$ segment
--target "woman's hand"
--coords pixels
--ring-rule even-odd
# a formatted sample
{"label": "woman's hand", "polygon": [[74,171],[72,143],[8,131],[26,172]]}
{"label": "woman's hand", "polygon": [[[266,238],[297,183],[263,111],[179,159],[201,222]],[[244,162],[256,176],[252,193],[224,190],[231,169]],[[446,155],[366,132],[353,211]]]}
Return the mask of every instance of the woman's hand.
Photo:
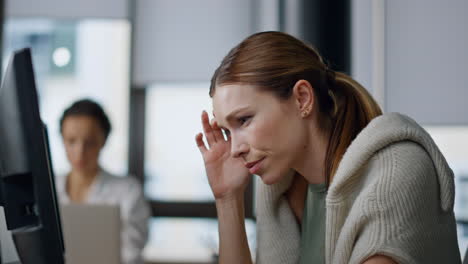
{"label": "woman's hand", "polygon": [[234,198],[243,195],[246,186],[247,186],[250,176],[248,169],[244,165],[242,159],[238,158],[234,158],[231,154],[231,140],[229,136],[225,139],[222,131],[218,126],[215,120],[211,125],[207,114],[204,110],[201,117],[203,129],[209,148],[206,147],[204,142],[202,133],[196,134],[196,143],[202,154],[204,160],[207,176],[213,193],[216,199]]}

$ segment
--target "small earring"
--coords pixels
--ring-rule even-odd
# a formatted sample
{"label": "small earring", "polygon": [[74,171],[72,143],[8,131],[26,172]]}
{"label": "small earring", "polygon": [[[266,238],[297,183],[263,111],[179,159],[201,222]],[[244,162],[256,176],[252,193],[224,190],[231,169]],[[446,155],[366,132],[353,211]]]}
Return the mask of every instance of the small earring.
{"label": "small earring", "polygon": [[305,117],[309,115],[310,110],[308,109],[302,112],[302,117]]}

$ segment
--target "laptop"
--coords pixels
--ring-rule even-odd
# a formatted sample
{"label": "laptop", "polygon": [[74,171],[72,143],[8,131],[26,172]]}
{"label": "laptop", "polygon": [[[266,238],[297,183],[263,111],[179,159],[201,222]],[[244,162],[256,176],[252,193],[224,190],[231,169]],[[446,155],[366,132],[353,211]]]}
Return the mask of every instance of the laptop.
{"label": "laptop", "polygon": [[65,244],[65,255],[67,264],[121,264],[121,230],[120,209],[118,205],[72,204],[62,204],[60,211],[62,222],[63,235]]}

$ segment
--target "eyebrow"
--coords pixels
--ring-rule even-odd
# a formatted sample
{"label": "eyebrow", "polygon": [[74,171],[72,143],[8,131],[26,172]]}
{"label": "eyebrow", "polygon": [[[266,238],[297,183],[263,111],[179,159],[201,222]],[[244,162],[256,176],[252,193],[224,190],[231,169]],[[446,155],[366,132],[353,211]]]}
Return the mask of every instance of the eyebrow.
{"label": "eyebrow", "polygon": [[233,118],[234,120],[234,116],[238,114],[238,113],[243,111],[249,108],[247,107],[249,106],[246,106],[239,108],[233,111],[229,114],[226,117],[226,119],[229,123]]}
{"label": "eyebrow", "polygon": [[[244,106],[244,107],[239,108],[233,111],[226,116],[226,120],[229,122],[230,120],[234,119],[234,116],[240,112],[245,110],[248,109],[248,106]],[[213,111],[213,116],[215,117],[214,113]],[[218,120],[218,125],[220,125],[219,122]],[[223,126],[222,128],[224,128]]]}

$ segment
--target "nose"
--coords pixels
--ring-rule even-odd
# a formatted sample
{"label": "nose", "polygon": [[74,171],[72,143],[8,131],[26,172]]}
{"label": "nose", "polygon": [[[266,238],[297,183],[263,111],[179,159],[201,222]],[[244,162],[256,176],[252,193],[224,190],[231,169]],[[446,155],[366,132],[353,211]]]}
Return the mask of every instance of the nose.
{"label": "nose", "polygon": [[239,158],[244,156],[248,153],[249,149],[248,144],[244,142],[237,140],[233,139],[235,138],[231,136],[231,155],[235,158]]}
{"label": "nose", "polygon": [[76,144],[74,148],[74,156],[78,159],[80,160],[83,159],[85,151],[85,147],[84,144],[80,143],[78,144]]}

